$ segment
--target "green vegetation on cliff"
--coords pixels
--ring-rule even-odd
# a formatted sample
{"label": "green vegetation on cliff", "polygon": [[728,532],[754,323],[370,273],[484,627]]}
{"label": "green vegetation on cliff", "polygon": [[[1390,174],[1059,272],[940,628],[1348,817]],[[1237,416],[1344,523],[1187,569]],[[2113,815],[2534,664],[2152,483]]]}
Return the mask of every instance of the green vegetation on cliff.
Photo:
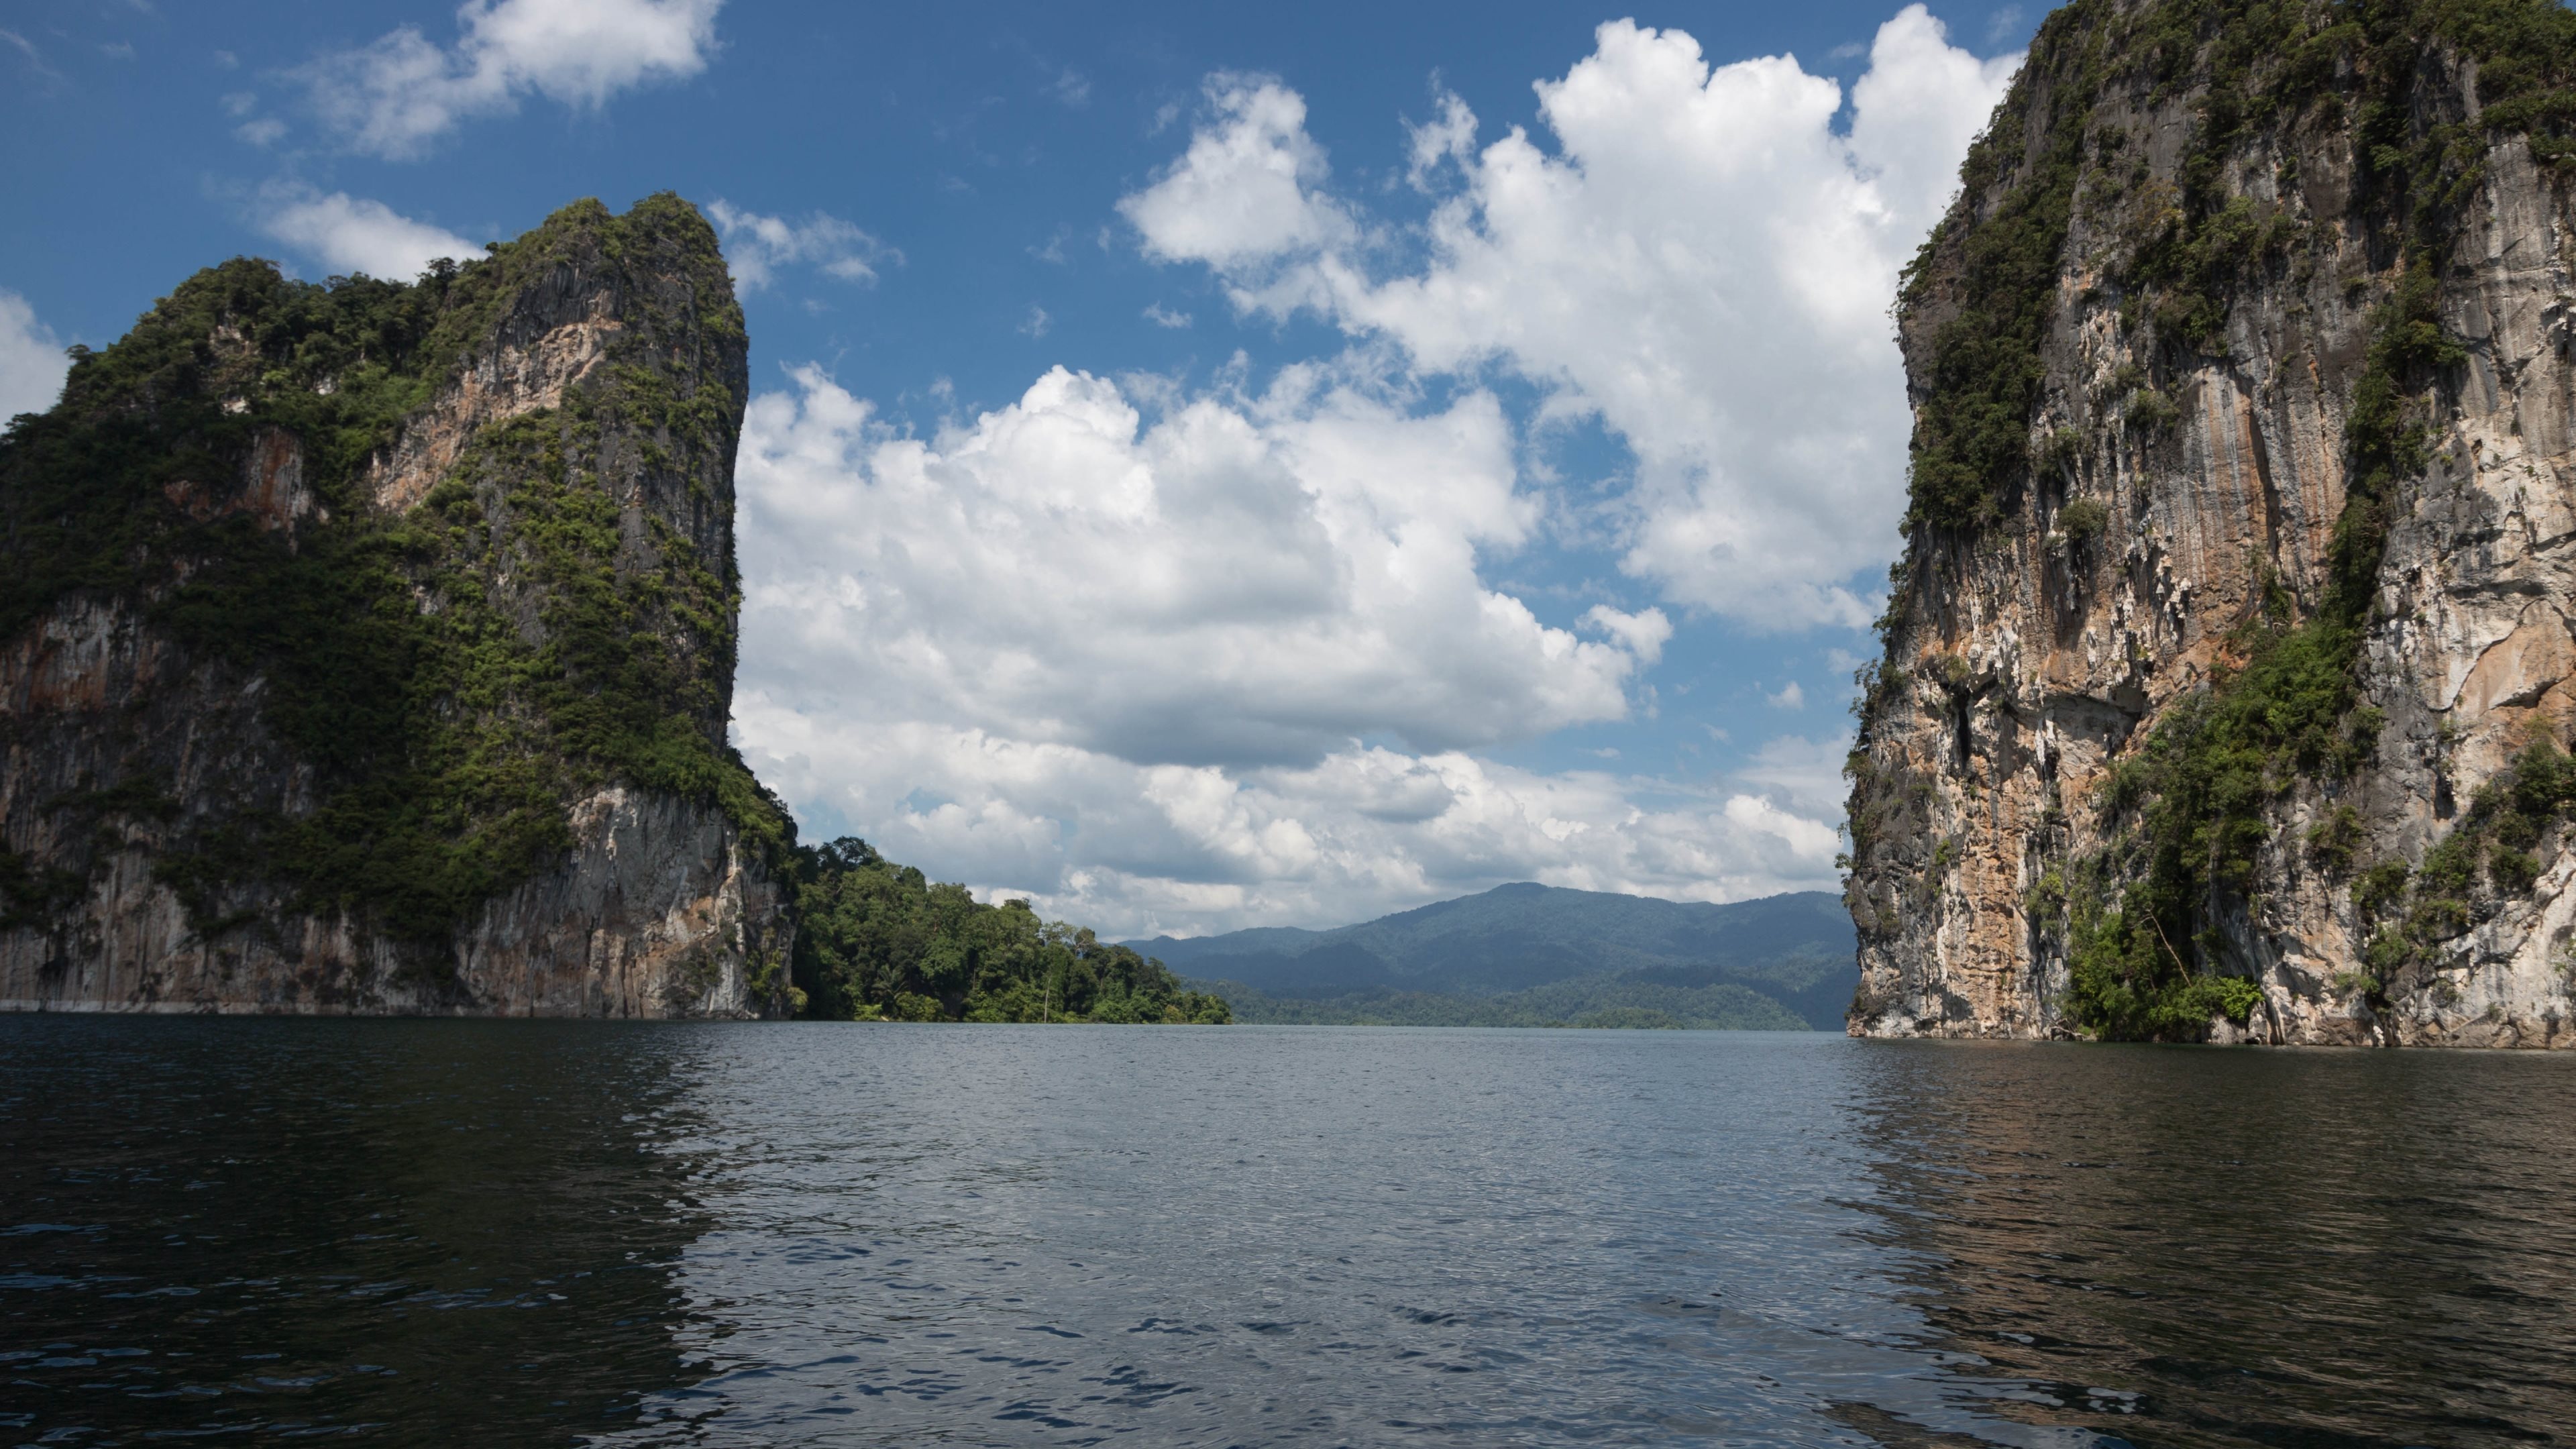
{"label": "green vegetation on cliff", "polygon": [[[2149,321],[2168,362],[2220,351],[2227,301],[2243,281],[2290,262],[2302,235],[2280,208],[2228,192],[2228,162],[2246,142],[2310,127],[2349,127],[2365,190],[2357,210],[2415,256],[2438,246],[2480,178],[2490,137],[2524,135],[2544,163],[2576,157],[2576,16],[2554,0],[2076,0],[2047,16],[1999,114],[2008,121],[1977,140],[1962,168],[1962,202],[1925,243],[1903,277],[1900,310],[1939,318],[1919,363],[1908,528],[1956,535],[1990,525],[2035,472],[2030,433],[2046,379],[2042,351],[2057,313],[2059,267],[2079,199],[2089,215],[2123,222],[2128,263],[2102,283],[2134,295],[2123,322]],[[2097,106],[2199,88],[2198,120],[2176,182],[2156,180],[2119,126],[2093,127]],[[2409,90],[2442,52],[2476,62],[2480,115],[2416,126]],[[2148,413],[2164,400],[2146,386]]]}
{"label": "green vegetation on cliff", "polygon": [[[759,852],[790,846],[793,826],[724,741],[737,582],[730,550],[706,551],[663,516],[716,507],[704,480],[726,477],[744,395],[742,322],[712,230],[690,205],[666,193],[617,216],[587,200],[462,268],[443,263],[411,286],[361,277],[302,283],[245,258],[194,275],[105,352],[78,350],[59,406],[15,420],[0,441],[0,640],[75,600],[116,608],[172,636],[255,703],[259,725],[308,775],[300,802],[276,788],[227,815],[174,823],[156,865],[209,935],[262,924],[234,903],[276,889],[291,912],[347,912],[399,938],[440,939],[482,903],[560,857],[572,800],[617,781],[720,803]],[[614,294],[615,328],[606,362],[551,407],[478,431],[424,502],[399,513],[370,500],[370,462],[469,365],[506,341],[527,345],[521,314],[559,303],[574,281]],[[295,440],[313,510],[290,518],[245,477],[281,435]],[[0,859],[0,912],[36,911],[55,882]],[[106,826],[132,803],[69,800]]]}
{"label": "green vegetation on cliff", "polygon": [[1101,943],[1091,930],[1041,920],[1024,900],[982,905],[962,885],[929,883],[921,871],[887,861],[863,841],[845,838],[795,852],[790,873],[799,922],[794,978],[809,1014],[832,1019],[998,1022],[1098,1022],[1136,1024],[1227,1024],[1233,1017],[1224,998],[1186,988],[1161,964],[1123,945]]}
{"label": "green vegetation on cliff", "polygon": [[2414,871],[2402,860],[2382,861],[2359,873],[2350,886],[2355,909],[2369,935],[2362,961],[2342,985],[2359,990],[2376,1008],[2387,1005],[2387,990],[2402,971],[2433,959],[2436,947],[2469,931],[2479,900],[2529,894],[2544,865],[2540,855],[2554,827],[2576,815],[2576,764],[2545,734],[2524,748],[2509,767],[2478,789],[2466,813]]}

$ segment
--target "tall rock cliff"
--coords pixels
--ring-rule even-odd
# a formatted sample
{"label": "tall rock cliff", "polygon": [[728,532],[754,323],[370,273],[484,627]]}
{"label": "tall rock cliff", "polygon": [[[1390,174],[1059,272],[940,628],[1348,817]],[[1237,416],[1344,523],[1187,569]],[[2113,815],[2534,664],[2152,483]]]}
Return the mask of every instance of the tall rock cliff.
{"label": "tall rock cliff", "polygon": [[726,744],[736,622],[732,466],[747,384],[743,321],[711,229],[689,204],[664,194],[621,216],[585,201],[461,268],[443,264],[412,287],[357,278],[315,287],[241,259],[191,277],[107,351],[78,352],[58,407],[13,421],[0,444],[0,1008],[739,1016],[783,1009],[789,936],[776,869],[793,827]]}
{"label": "tall rock cliff", "polygon": [[1964,168],[1961,197],[1908,273],[1899,320],[1916,416],[1911,515],[1852,758],[1850,903],[1862,940],[1854,1034],[2248,1039],[2283,1042],[2576,1046],[2576,775],[2565,754],[2576,714],[2576,110],[2576,18],[2552,0],[2081,0],[2048,18],[2013,89]]}

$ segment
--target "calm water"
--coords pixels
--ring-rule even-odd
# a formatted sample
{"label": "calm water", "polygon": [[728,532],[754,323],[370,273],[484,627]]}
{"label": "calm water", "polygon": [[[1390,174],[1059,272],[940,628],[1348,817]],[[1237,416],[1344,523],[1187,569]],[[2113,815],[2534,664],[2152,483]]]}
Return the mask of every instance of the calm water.
{"label": "calm water", "polygon": [[256,1441],[322,1433],[402,1443],[1060,1444],[2461,1445],[2576,1438],[2576,1057],[1910,1045],[1759,1034],[42,1019],[0,1021],[0,1442],[130,1444],[194,1435]]}

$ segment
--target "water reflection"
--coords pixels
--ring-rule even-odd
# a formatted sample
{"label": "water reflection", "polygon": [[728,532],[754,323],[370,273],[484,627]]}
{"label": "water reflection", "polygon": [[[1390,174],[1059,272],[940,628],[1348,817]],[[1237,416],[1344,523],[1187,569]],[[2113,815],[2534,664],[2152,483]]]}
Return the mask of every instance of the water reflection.
{"label": "water reflection", "polygon": [[69,1019],[0,1017],[0,1418],[13,1440],[120,1444],[203,1433],[264,1440],[321,1431],[394,1442],[789,1444],[1673,1444],[1964,1446],[2499,1444],[2558,1436],[2576,1417],[2576,1058],[1861,1043],[1797,1034]]}
{"label": "water reflection", "polygon": [[[1894,1270],[1906,1256],[1868,1239],[1878,1221],[1852,1204],[1871,1193],[1848,1043],[1811,1034],[1480,1032],[1343,1029],[837,1028],[783,1028],[702,1081],[717,1172],[704,1197],[721,1224],[683,1257],[693,1356],[717,1372],[662,1404],[696,1444],[1346,1445],[1966,1443],[2085,1447],[2096,1435],[2004,1420],[1954,1393]],[[677,1438],[672,1422],[633,1437]]]}
{"label": "water reflection", "polygon": [[1914,1265],[1904,1276],[1929,1325],[1977,1357],[1953,1371],[1995,1411],[2032,1424],[2081,1425],[2151,1444],[2399,1445],[2552,1442],[2576,1419],[2576,1061],[2497,1053],[2285,1052],[1884,1044],[1861,1055],[1861,1112],[1885,1243]]}
{"label": "water reflection", "polygon": [[0,1018],[0,1375],[9,1383],[0,1422],[25,1439],[113,1445],[208,1434],[257,1437],[372,1429],[417,1441],[556,1442],[637,1422],[650,1395],[695,1380],[673,1345],[683,1307],[671,1277],[680,1249],[704,1230],[689,1083],[708,1036],[568,1024],[53,1018]]}

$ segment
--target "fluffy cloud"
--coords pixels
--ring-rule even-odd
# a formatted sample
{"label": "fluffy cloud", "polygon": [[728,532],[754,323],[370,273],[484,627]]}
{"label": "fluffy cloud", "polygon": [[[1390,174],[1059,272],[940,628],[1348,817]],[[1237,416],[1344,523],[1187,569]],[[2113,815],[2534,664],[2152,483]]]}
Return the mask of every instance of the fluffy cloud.
{"label": "fluffy cloud", "polygon": [[1471,751],[1627,713],[1638,675],[1672,632],[1661,610],[1592,609],[1575,630],[1550,627],[1480,577],[1479,555],[1507,555],[1530,542],[1538,512],[1514,484],[1513,439],[1496,400],[1471,390],[1430,411],[1323,367],[1291,368],[1262,393],[1168,397],[1151,420],[1117,383],[1056,368],[1013,404],[924,439],[902,437],[815,369],[751,406],[738,471],[746,598],[737,737],[759,770],[815,819],[856,821],[888,851],[1122,933],[1352,917],[1518,878],[1720,900],[1831,881],[1831,819],[1773,783],[1683,786],[1590,772],[1550,775],[1500,765]]}
{"label": "fluffy cloud", "polygon": [[1232,270],[1270,261],[1285,251],[1347,244],[1358,234],[1343,207],[1318,191],[1328,174],[1323,152],[1304,132],[1306,111],[1303,99],[1274,80],[1219,74],[1206,87],[1212,119],[1197,131],[1186,151],[1148,190],[1121,199],[1119,209],[1144,236],[1148,253],[1166,261],[1197,261]]}
{"label": "fluffy cloud", "polygon": [[1661,610],[1652,608],[1636,613],[1628,613],[1603,605],[1595,605],[1583,615],[1586,623],[1620,640],[1644,663],[1652,664],[1660,658],[1662,647],[1672,636],[1672,626]]}
{"label": "fluffy cloud", "polygon": [[714,17],[723,0],[466,0],[457,13],[460,37],[453,47],[441,47],[406,25],[367,46],[322,57],[303,72],[318,114],[354,149],[394,158],[417,156],[466,119],[512,111],[525,94],[542,94],[568,106],[598,108],[614,93],[652,81],[686,78],[702,71],[714,47]]}
{"label": "fluffy cloud", "polygon": [[483,249],[444,229],[401,216],[381,202],[303,188],[273,186],[262,192],[255,222],[264,233],[300,251],[334,273],[360,273],[400,281],[411,281],[438,258],[469,258],[481,255]]}
{"label": "fluffy cloud", "polygon": [[19,414],[46,411],[58,400],[69,365],[59,338],[39,322],[29,304],[16,293],[0,289],[0,424]]}
{"label": "fluffy cloud", "polygon": [[738,209],[720,198],[707,208],[720,233],[732,272],[743,291],[757,290],[771,284],[780,268],[806,264],[840,280],[869,284],[877,280],[876,264],[885,260],[900,263],[902,256],[853,223],[818,212],[801,223]]}
{"label": "fluffy cloud", "polygon": [[1247,312],[1321,311],[1355,334],[1392,340],[1426,374],[1504,366],[1552,390],[1551,415],[1596,414],[1638,457],[1637,484],[1624,502],[1622,567],[1675,602],[1764,627],[1864,623],[1874,610],[1850,580],[1890,557],[1902,497],[1907,410],[1886,311],[1897,271],[1939,213],[1960,157],[2006,87],[2018,58],[1981,61],[1948,44],[1939,23],[1916,4],[1881,27],[1845,133],[1834,129],[1842,90],[1783,56],[1711,68],[1690,36],[1617,22],[1599,28],[1595,53],[1537,92],[1553,155],[1516,128],[1478,153],[1466,103],[1444,96],[1440,120],[1412,131],[1411,174],[1419,186],[1455,186],[1426,223],[1422,262],[1380,275],[1355,209],[1324,192],[1325,158],[1303,130],[1303,102],[1275,83],[1219,78],[1185,156],[1121,206],[1153,258],[1211,266]]}
{"label": "fluffy cloud", "polygon": [[1786,806],[1789,811],[1809,817],[1838,818],[1845,807],[1846,784],[1841,773],[1853,742],[1849,733],[1814,739],[1789,736],[1773,739],[1756,750],[1751,761],[1736,772],[1735,779],[1744,787]]}
{"label": "fluffy cloud", "polygon": [[1597,638],[1543,625],[1522,602],[1483,585],[1477,551],[1509,552],[1527,540],[1536,510],[1515,488],[1511,436],[1494,398],[1473,392],[1422,416],[1314,368],[1290,369],[1261,396],[1181,398],[1150,426],[1116,383],[1056,368],[1013,404],[923,442],[872,425],[869,407],[809,368],[797,375],[798,391],[755,400],[739,458],[750,584],[745,604],[767,688],[789,692],[795,680],[867,679],[873,705],[1013,738],[1068,744],[1142,764],[1311,763],[1355,737],[1388,733],[1432,751],[1484,745],[1624,715],[1628,682],[1669,628],[1655,611],[1596,624]]}

